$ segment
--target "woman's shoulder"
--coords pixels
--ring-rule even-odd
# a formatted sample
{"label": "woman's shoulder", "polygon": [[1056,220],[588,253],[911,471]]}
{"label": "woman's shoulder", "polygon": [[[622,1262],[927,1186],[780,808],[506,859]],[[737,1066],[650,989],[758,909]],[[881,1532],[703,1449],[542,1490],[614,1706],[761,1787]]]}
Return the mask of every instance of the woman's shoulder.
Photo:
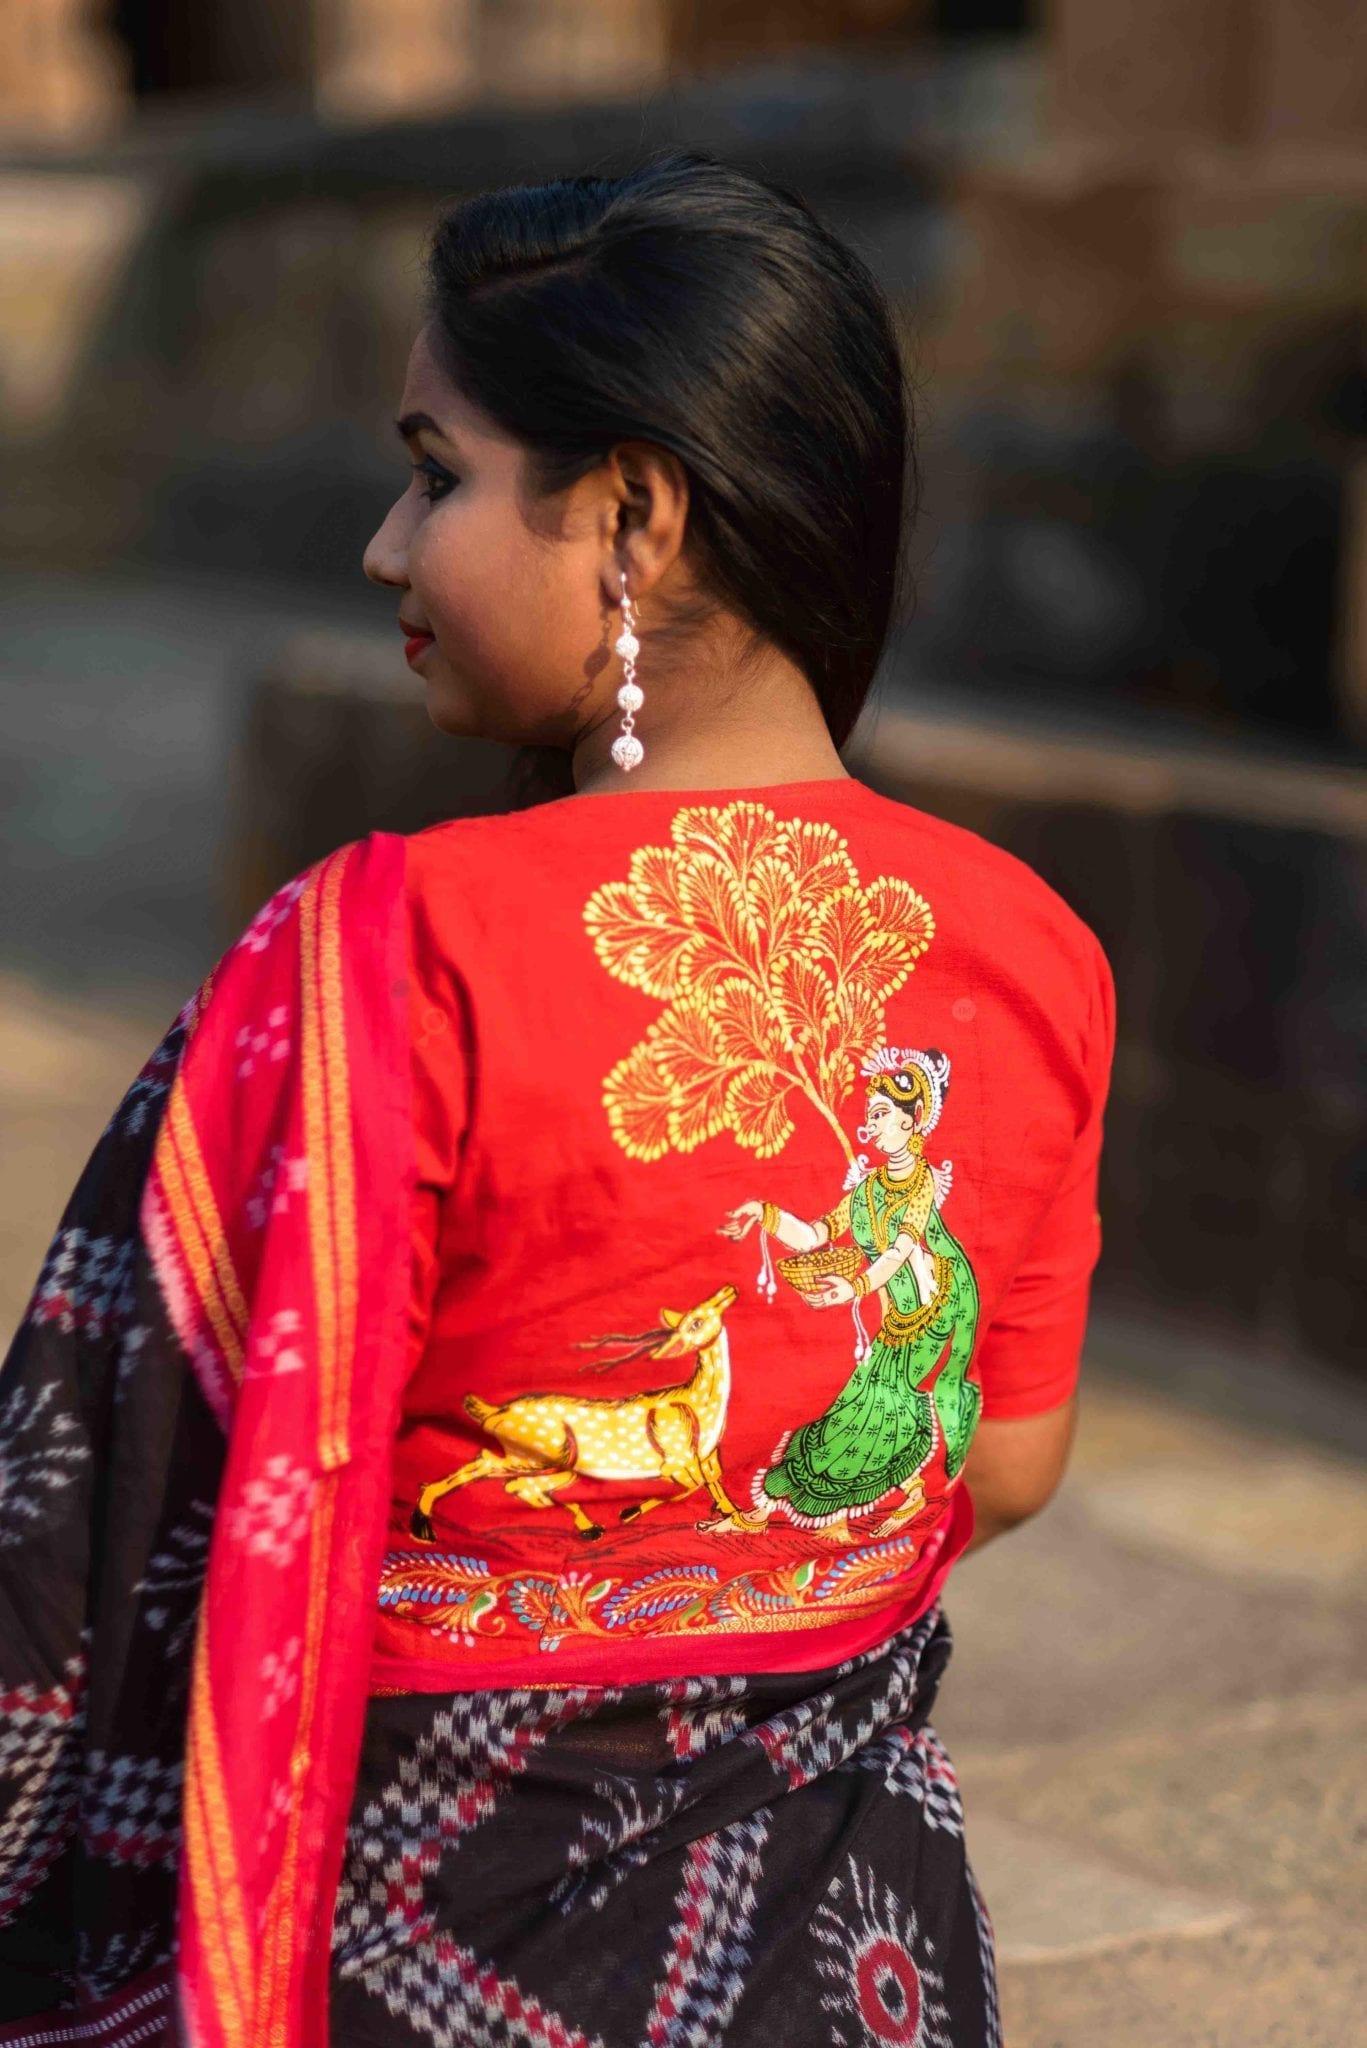
{"label": "woman's shoulder", "polygon": [[468,814],[436,822],[409,833],[395,835],[403,846],[409,902],[430,898],[471,900],[485,884],[535,866],[540,858],[538,844],[541,835],[526,811]]}
{"label": "woman's shoulder", "polygon": [[561,799],[505,810],[452,817],[402,835],[410,870],[416,875],[471,873],[486,865],[506,868],[507,862],[555,861],[573,848],[576,839],[595,836],[589,823],[601,825],[607,805]]}
{"label": "woman's shoulder", "polygon": [[410,861],[429,863],[477,855],[525,829],[526,811],[469,814],[441,820],[401,836]]}
{"label": "woman's shoulder", "polygon": [[1098,935],[1064,896],[1023,858],[971,828],[887,796],[879,796],[893,831],[901,835],[908,879],[922,878],[927,895],[936,887],[950,917],[990,935],[993,945],[1030,949],[1046,939],[1088,977],[1106,962]]}

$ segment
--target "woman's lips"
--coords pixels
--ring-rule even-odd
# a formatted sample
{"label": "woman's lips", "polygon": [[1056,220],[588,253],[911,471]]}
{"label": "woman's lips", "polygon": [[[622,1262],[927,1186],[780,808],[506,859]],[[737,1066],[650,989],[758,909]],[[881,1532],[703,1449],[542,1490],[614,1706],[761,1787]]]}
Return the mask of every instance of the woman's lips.
{"label": "woman's lips", "polygon": [[406,659],[411,664],[422,651],[433,643],[434,636],[427,634],[410,636],[405,643],[405,651]]}

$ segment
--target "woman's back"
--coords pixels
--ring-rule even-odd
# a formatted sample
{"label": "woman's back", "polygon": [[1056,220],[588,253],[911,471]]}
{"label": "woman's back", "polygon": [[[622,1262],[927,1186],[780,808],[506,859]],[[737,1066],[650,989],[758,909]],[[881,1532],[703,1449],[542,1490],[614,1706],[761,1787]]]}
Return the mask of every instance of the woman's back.
{"label": "woman's back", "polygon": [[[1033,1414],[1066,1402],[1075,1382],[1089,1276],[1099,1245],[1094,1186],[1111,1032],[1109,974],[1093,935],[1030,869],[975,836],[842,778],[734,790],[639,790],[434,827],[407,841],[418,1168],[411,1354],[382,1587],[375,1684],[403,1690],[816,1667],[869,1647],[925,1610],[972,1530],[961,1470],[978,1418]],[[864,1120],[874,1077],[900,1073],[921,1105],[911,1145],[902,1118]],[[872,1298],[842,1309],[852,1274],[899,1243],[905,1254]],[[845,1274],[818,1308],[821,1264]],[[807,1259],[794,1281],[766,1253]],[[749,1231],[743,1205],[771,1204]]]}

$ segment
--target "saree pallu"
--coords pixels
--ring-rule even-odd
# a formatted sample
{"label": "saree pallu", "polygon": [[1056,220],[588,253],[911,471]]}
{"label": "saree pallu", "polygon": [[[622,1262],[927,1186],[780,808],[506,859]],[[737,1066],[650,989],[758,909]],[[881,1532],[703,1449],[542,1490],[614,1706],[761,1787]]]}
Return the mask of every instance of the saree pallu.
{"label": "saree pallu", "polygon": [[406,1364],[413,1160],[402,836],[377,832],[341,848],[276,891],[178,1014],[103,1131],[65,1208],[0,1374],[0,2041],[127,2048],[156,2039],[209,2048],[310,2048],[325,2041],[331,1914],[361,1733],[388,1499],[388,1462]]}
{"label": "saree pallu", "polygon": [[939,1605],[881,1647],[823,1671],[658,1681],[621,1687],[545,1688],[372,1699],[367,1720],[333,1928],[332,2043],[337,2048],[828,2048],[904,2043],[904,2048],[1001,2048],[991,1924],[965,1852],[962,1806],[952,1766],[928,1718],[952,1641]]}

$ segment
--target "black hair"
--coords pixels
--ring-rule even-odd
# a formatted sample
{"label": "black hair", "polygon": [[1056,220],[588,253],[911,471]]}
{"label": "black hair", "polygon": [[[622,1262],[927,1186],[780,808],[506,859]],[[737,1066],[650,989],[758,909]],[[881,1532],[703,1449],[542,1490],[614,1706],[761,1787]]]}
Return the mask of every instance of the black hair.
{"label": "black hair", "polygon": [[528,450],[532,487],[545,494],[569,487],[625,439],[645,439],[675,454],[691,489],[686,547],[701,585],[792,658],[810,680],[836,747],[847,739],[865,702],[898,601],[905,529],[915,508],[916,476],[907,382],[887,301],[867,265],[792,192],[702,152],[670,150],[617,177],[580,176],[480,193],[458,201],[439,217],[429,247],[426,310],[441,365],[463,395]]}

